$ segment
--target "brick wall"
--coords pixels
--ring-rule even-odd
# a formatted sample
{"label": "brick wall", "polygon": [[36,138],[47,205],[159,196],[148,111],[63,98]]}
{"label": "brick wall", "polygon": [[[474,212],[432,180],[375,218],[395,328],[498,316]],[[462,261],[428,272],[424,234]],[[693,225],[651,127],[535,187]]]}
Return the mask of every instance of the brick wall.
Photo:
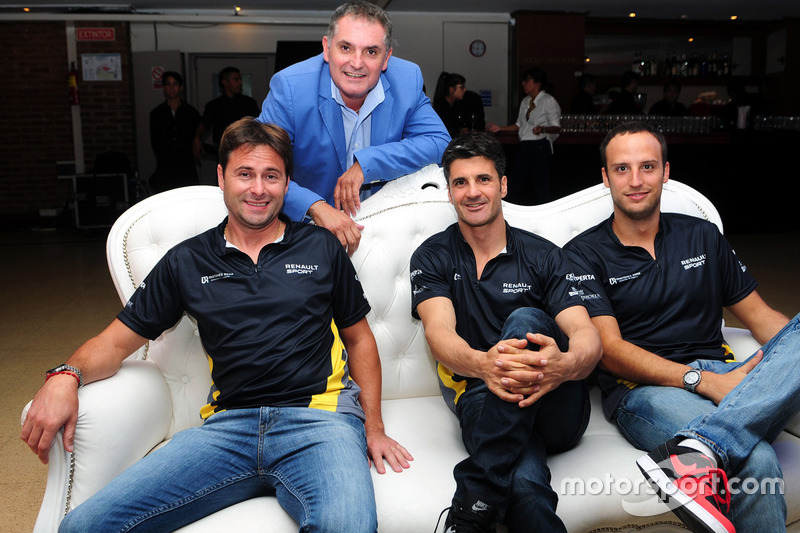
{"label": "brick wall", "polygon": [[95,158],[99,153],[110,151],[122,152],[134,165],[136,160],[135,141],[134,95],[133,90],[129,30],[127,23],[82,23],[76,22],[74,27],[110,27],[115,29],[115,41],[82,41],[77,43],[78,59],[82,54],[105,53],[120,53],[122,65],[122,81],[117,82],[99,81],[84,81],[79,74],[79,84],[82,126],[86,167],[87,171],[92,169]]}
{"label": "brick wall", "polygon": [[[0,114],[3,126],[0,130],[0,160],[4,165],[0,177],[0,216],[4,227],[28,224],[36,219],[40,208],[65,207],[70,200],[71,185],[69,181],[57,179],[56,161],[73,160],[72,123],[67,84],[68,61],[65,22],[6,22],[0,24],[0,71],[4,74],[0,89]],[[91,171],[96,154],[110,150],[122,152],[135,164],[133,97],[129,32],[127,23],[75,23],[76,27],[113,27],[117,36],[113,42],[77,42],[78,68],[80,72],[80,53],[121,53],[123,78],[122,82],[86,82],[78,75],[86,168]]]}

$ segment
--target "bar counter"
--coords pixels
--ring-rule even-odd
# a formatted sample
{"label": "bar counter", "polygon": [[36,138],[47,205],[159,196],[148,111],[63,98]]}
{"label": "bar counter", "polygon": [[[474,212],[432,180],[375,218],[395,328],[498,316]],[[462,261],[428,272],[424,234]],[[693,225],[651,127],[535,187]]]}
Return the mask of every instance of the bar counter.
{"label": "bar counter", "polygon": [[[670,166],[670,177],[691,186],[709,198],[720,212],[726,233],[793,231],[800,229],[800,217],[797,213],[796,180],[800,179],[800,172],[796,163],[796,154],[800,147],[800,130],[733,130],[698,133],[666,133]],[[606,132],[563,132],[554,144],[554,156],[551,177],[551,189],[555,199],[601,182],[601,164],[598,150]],[[498,137],[505,146],[508,163],[507,176],[513,166],[519,143],[516,134],[498,133]]]}

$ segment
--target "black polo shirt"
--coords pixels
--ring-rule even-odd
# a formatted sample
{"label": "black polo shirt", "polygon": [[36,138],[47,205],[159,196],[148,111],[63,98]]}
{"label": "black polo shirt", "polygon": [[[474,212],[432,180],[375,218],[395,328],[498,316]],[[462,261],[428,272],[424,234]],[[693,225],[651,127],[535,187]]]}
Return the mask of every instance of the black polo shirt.
{"label": "black polo shirt", "polygon": [[[565,245],[564,249],[575,266],[575,278],[580,280],[589,316],[612,315],[618,321],[623,339],[660,356],[684,364],[699,359],[725,360],[731,355],[721,332],[723,307],[735,304],[755,290],[757,283],[714,224],[692,216],[662,213],[658,232],[655,239],[655,260],[642,247],[624,246],[613,232],[612,225],[613,217],[579,235]],[[627,390],[614,376],[605,373],[598,379],[608,402],[603,404],[608,417]],[[629,388],[636,384],[626,382]]]}
{"label": "black polo shirt", "polygon": [[[422,243],[413,254],[410,265],[412,290],[412,315],[418,319],[417,305],[432,297],[445,297],[453,302],[457,321],[456,332],[474,349],[487,351],[499,341],[505,320],[515,310],[522,307],[536,307],[553,317],[567,308],[581,304],[580,296],[573,291],[569,277],[573,269],[560,249],[552,243],[534,234],[506,225],[507,246],[505,250],[487,263],[479,280],[474,254],[455,223]],[[460,396],[471,383],[479,383],[481,379],[459,376],[439,363],[440,387],[448,404],[453,409]]]}
{"label": "black polo shirt", "polygon": [[196,320],[201,340],[210,360],[213,384],[208,405],[201,410],[203,419],[220,410],[269,406],[281,407],[300,406],[355,414],[363,419],[364,415],[357,400],[359,389],[349,377],[346,352],[331,321],[341,328],[352,326],[364,317],[370,309],[352,264],[337,239],[324,228],[294,223],[281,214],[286,226],[283,239],[262,248],[256,265],[244,252],[227,246],[223,234],[227,219],[219,226],[181,243],[168,251],[132,296],[118,318],[139,335],[154,339],[177,322],[185,311]]}

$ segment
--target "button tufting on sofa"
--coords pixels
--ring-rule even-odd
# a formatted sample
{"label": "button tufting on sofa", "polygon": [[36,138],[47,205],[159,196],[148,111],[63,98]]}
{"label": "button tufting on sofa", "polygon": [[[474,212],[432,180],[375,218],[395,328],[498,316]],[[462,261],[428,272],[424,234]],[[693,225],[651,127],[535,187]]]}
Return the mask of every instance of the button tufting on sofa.
{"label": "button tufting on sofa", "polygon": [[[457,420],[439,394],[435,364],[428,350],[421,325],[410,316],[410,286],[407,269],[410,255],[421,241],[455,221],[440,169],[433,166],[391,182],[363,203],[357,221],[365,226],[360,247],[352,258],[373,311],[367,316],[379,346],[383,373],[383,415],[387,434],[408,448],[415,459],[408,471],[373,476],[380,533],[432,531],[440,511],[449,506],[454,490],[452,467],[466,456]],[[46,489],[35,532],[55,532],[66,508],[74,508],[131,463],[177,431],[199,423],[199,408],[205,403],[210,385],[209,365],[191,319],[185,319],[148,346],[150,361],[127,361],[116,376],[81,388],[79,423],[75,442],[74,471],[59,439],[52,449]],[[638,483],[643,481],[634,461],[642,453],[628,445],[617,429],[602,417],[597,389],[592,391],[593,410],[587,431],[577,448],[550,458],[551,484],[560,497],[558,511],[569,531],[685,531],[671,512],[659,503],[654,516],[636,516],[625,511],[625,495],[604,485],[599,492],[593,484],[610,478]],[[152,253],[218,224],[226,214],[221,193],[216,187],[196,186],[167,191],[141,201],[122,215],[109,233],[107,248],[109,268],[121,301],[125,302],[161,254]],[[612,205],[606,189],[601,184],[542,206],[526,207],[503,204],[508,222],[529,231],[535,230],[558,245],[610,215]],[[296,532],[298,527],[270,496],[263,496],[229,507],[180,530],[185,533],[223,531],[252,532]],[[789,530],[800,532],[800,438],[784,431],[774,445],[785,475]],[[722,228],[715,206],[692,189],[671,179],[664,187],[664,208],[707,218]],[[726,337],[739,355],[749,355],[743,347],[754,341],[745,330],[726,330]],[[583,480],[586,490],[574,492],[575,485],[566,485],[571,480]],[[164,376],[180,376],[181,386]]]}

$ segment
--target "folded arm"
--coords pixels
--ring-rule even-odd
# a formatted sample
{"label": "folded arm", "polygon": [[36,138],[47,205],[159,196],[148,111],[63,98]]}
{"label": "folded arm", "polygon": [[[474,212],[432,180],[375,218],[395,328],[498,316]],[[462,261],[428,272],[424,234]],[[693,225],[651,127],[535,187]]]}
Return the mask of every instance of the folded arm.
{"label": "folded arm", "polygon": [[526,354],[535,353],[525,350],[528,339],[508,339],[500,341],[488,351],[474,350],[456,331],[456,316],[452,301],[444,297],[433,297],[418,304],[416,309],[423,323],[426,339],[435,359],[443,365],[458,375],[483,379],[490,391],[505,401],[518,403],[524,400],[526,387],[533,387],[543,376],[541,371],[526,364],[522,361]]}
{"label": "folded arm", "polygon": [[561,311],[555,318],[555,322],[568,338],[569,344],[567,352],[561,352],[556,342],[553,338],[537,333],[527,333],[526,340],[540,347],[538,351],[518,350],[519,359],[513,362],[503,363],[502,368],[510,370],[516,365],[522,365],[523,370],[531,369],[541,371],[541,376],[532,387],[524,387],[525,382],[517,378],[514,382],[507,378],[502,382],[506,386],[522,386],[521,391],[527,396],[520,403],[521,407],[531,405],[564,382],[585,379],[597,365],[602,355],[602,348],[599,334],[583,306],[574,306]]}

